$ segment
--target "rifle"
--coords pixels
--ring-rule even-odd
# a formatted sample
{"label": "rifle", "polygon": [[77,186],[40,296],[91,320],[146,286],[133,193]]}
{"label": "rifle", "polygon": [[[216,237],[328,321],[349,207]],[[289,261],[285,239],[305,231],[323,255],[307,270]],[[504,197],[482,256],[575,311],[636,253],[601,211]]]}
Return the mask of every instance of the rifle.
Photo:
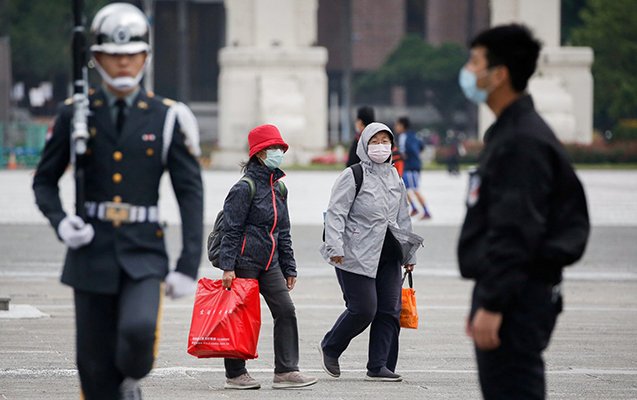
{"label": "rifle", "polygon": [[86,153],[89,136],[88,131],[89,102],[88,97],[88,72],[86,60],[86,41],[84,25],[85,19],[83,13],[83,0],[72,0],[74,24],[72,41],[73,61],[73,80],[74,92],[73,97],[74,111],[72,121],[71,144],[71,161],[74,167],[74,175],[76,186],[76,214],[86,221],[84,181],[84,176],[83,157]]}

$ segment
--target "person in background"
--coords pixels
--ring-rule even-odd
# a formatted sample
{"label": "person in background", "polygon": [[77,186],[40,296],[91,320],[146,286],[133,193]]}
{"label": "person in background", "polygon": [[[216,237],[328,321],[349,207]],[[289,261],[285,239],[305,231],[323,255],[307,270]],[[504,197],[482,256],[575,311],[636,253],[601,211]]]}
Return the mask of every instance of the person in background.
{"label": "person in background", "polygon": [[469,60],[460,71],[459,82],[466,97],[476,103],[486,103],[496,116],[496,120],[487,131],[479,164],[470,175],[466,215],[458,243],[457,253],[461,275],[475,281],[470,312],[466,324],[467,334],[474,340],[480,385],[485,399],[545,399],[546,387],[542,354],[548,345],[558,316],[562,309],[561,283],[563,267],[577,261],[585,250],[590,228],[585,193],[564,148],[551,129],[535,110],[532,98],[526,91],[528,80],[534,74],[541,45],[524,25],[500,25],[483,32],[472,40]]}
{"label": "person in background", "polygon": [[416,250],[422,245],[422,238],[413,233],[404,184],[391,164],[391,151],[395,136],[385,124],[373,122],[364,129],[358,144],[357,153],[361,160],[362,180],[357,194],[355,173],[353,168],[346,168],[338,177],[333,187],[325,218],[325,240],[320,251],[325,260],[333,266],[345,300],[346,309],[337,319],[330,331],[326,333],[319,347],[323,369],[332,377],[340,377],[339,358],[351,341],[371,324],[366,379],[378,381],[399,381],[403,378],[395,372],[397,363],[399,342],[402,276],[402,265],[406,271],[412,271],[416,262]]}
{"label": "person in background", "polygon": [[424,148],[424,142],[410,129],[411,123],[408,117],[404,116],[397,119],[394,125],[395,132],[398,134],[398,141],[400,152],[402,153],[404,162],[404,172],[402,176],[407,190],[408,199],[411,206],[411,216],[415,216],[419,214],[419,208],[423,213],[421,219],[430,219],[432,216],[426,204],[425,198],[420,192],[420,173],[422,166],[420,154]]}
{"label": "person in background", "polygon": [[359,157],[358,158],[357,151],[358,141],[363,130],[367,125],[374,121],[375,117],[374,109],[369,106],[362,106],[357,110],[357,114],[355,122],[355,136],[350,146],[348,154],[348,158],[346,162],[346,167],[348,167],[361,161]]}
{"label": "person in background", "polygon": [[[186,106],[144,90],[139,84],[151,52],[148,40],[149,26],[146,16],[135,6],[125,3],[111,3],[96,14],[91,27],[93,42],[90,48],[96,68],[102,79],[102,86],[89,94],[90,109],[88,150],[80,161],[85,173],[86,219],[65,212],[61,204],[58,183],[72,158],[70,142],[74,100],[68,99],[56,119],[52,134],[47,142],[33,180],[33,187],[37,205],[50,222],[60,240],[68,247],[61,280],[74,289],[77,363],[83,399],[142,399],[139,381],[151,371],[156,356],[161,298],[162,280],[166,295],[177,298],[194,293],[202,246],[203,220],[203,191],[200,169],[197,157],[200,153],[198,128],[193,115]],[[165,170],[169,173],[181,215],[182,249],[174,270],[170,270],[158,210],[160,180]]]}

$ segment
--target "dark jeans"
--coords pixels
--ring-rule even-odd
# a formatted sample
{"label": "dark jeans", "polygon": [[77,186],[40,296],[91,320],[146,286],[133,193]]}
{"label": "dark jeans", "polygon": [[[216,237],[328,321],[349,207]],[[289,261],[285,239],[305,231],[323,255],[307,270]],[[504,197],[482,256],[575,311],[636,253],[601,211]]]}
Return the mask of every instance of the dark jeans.
{"label": "dark jeans", "polygon": [[483,351],[476,348],[476,353],[481,389],[485,399],[544,399],[546,390],[545,385],[544,363],[541,354],[547,347],[558,316],[562,309],[562,299],[558,289],[548,284],[535,281],[528,281],[518,299],[503,314],[503,322],[499,333],[501,341],[500,347],[491,351]]}
{"label": "dark jeans", "polygon": [[[298,371],[299,353],[299,344],[297,320],[295,312],[295,307],[289,294],[285,278],[280,268],[276,266],[265,271],[235,269],[235,277],[257,279],[259,283],[259,290],[270,310],[274,322],[273,331],[275,366],[275,374],[293,371]],[[245,360],[225,358],[224,362],[227,378],[234,378],[247,372],[245,365]]]}
{"label": "dark jeans", "polygon": [[119,295],[110,295],[96,294],[78,290],[74,291],[77,335],[77,362],[83,395],[87,400],[98,399],[119,399],[119,385],[125,377],[141,379],[151,371],[154,359],[157,336],[157,326],[160,296],[160,281],[154,278],[135,281],[123,274]]}
{"label": "dark jeans", "polygon": [[388,235],[383,245],[376,279],[335,268],[338,281],[343,293],[346,309],[338,318],[330,331],[326,334],[321,343],[324,353],[331,357],[338,358],[345,351],[352,339],[360,334],[371,324],[369,343],[367,369],[376,372],[385,365],[390,371],[395,371],[398,355],[398,341],[400,329],[400,322],[402,275],[400,263],[400,251],[393,236]]}

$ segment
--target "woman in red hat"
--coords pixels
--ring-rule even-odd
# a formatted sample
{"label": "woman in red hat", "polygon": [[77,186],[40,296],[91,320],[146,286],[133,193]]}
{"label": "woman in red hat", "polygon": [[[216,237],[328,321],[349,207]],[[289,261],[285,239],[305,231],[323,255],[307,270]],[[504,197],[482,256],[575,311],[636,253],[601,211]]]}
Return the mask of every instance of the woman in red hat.
{"label": "woman in red hat", "polygon": [[[287,205],[287,190],[280,180],[286,175],[279,167],[288,148],[275,125],[263,125],[255,128],[248,134],[249,150],[249,161],[243,165],[244,177],[232,187],[224,203],[224,235],[221,241],[219,260],[220,267],[223,271],[223,286],[229,288],[236,277],[258,279],[260,292],[272,313],[274,324],[273,332],[275,361],[273,388],[294,388],[314,385],[318,379],[300,374],[298,366],[299,358],[298,331],[295,308],[289,293],[295,286],[297,273],[290,235],[290,223]],[[261,384],[249,375],[245,367],[245,360],[235,359],[225,359],[226,378],[225,389],[259,389]]]}

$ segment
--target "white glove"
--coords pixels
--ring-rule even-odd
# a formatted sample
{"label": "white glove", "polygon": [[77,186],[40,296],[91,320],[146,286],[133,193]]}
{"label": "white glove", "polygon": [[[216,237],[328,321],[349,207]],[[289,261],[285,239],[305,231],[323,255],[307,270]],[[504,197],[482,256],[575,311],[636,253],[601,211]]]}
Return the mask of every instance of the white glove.
{"label": "white glove", "polygon": [[59,236],[68,247],[72,249],[77,249],[91,242],[95,234],[92,225],[85,223],[78,215],[68,215],[59,223],[57,230]]}
{"label": "white glove", "polygon": [[196,287],[196,281],[191,277],[179,272],[175,271],[171,271],[167,276],[165,280],[165,294],[173,299],[177,299],[185,296],[194,294]]}

